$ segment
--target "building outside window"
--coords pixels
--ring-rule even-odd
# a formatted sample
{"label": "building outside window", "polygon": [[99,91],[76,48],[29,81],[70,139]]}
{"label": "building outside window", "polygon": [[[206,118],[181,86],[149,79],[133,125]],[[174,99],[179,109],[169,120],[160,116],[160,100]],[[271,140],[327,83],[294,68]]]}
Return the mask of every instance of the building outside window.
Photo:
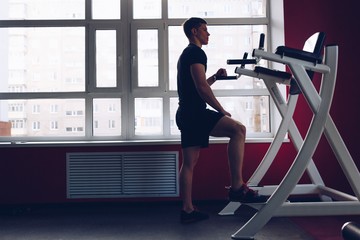
{"label": "building outside window", "polygon": [[[188,43],[181,26],[185,19],[193,16],[204,17],[208,22],[208,29],[211,35],[209,45],[203,47],[208,57],[208,76],[212,75],[220,67],[226,68],[229,75],[233,75],[236,66],[226,64],[227,59],[240,59],[245,51],[251,56],[252,49],[257,48],[260,32],[270,36],[269,2],[265,0],[131,0],[104,0],[3,0],[0,15],[0,122],[11,122],[11,136],[0,136],[0,141],[23,140],[27,141],[70,140],[137,140],[141,139],[162,140],[179,139],[179,133],[175,121],[175,113],[177,108],[176,65],[179,56]],[[272,124],[273,108],[268,91],[261,80],[243,76],[235,81],[218,81],[212,86],[217,97],[234,118],[248,125],[248,137],[268,138],[274,136],[274,128]],[[267,66],[266,61],[260,61],[261,65]]]}

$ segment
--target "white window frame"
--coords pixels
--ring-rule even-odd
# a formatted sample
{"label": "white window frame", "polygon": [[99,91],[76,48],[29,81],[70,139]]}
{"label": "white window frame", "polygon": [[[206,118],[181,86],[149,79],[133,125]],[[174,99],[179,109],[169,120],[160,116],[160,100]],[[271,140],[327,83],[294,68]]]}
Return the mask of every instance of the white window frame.
{"label": "white window frame", "polygon": [[[27,141],[46,142],[50,140],[73,141],[114,140],[126,141],[141,140],[179,140],[180,136],[170,135],[170,99],[178,97],[176,91],[169,91],[167,82],[168,70],[167,51],[168,47],[167,36],[167,27],[181,25],[185,19],[167,19],[167,2],[162,0],[162,19],[132,19],[132,0],[121,0],[121,20],[103,20],[91,19],[91,0],[85,0],[86,6],[85,19],[73,20],[0,20],[0,28],[5,27],[64,27],[68,26],[84,27],[86,34],[85,72],[86,88],[84,92],[46,92],[26,93],[12,92],[0,93],[0,100],[20,99],[85,99],[85,137],[76,136],[62,137],[45,136],[41,137],[0,137],[1,142]],[[136,87],[137,80],[136,71],[136,63],[133,58],[136,54],[136,45],[133,40],[136,29],[145,29],[143,28],[159,29],[159,35],[159,49],[159,86],[154,88],[142,88]],[[95,88],[95,38],[96,30],[108,30],[116,30],[117,42],[117,86],[112,88]],[[263,19],[207,19],[209,25],[226,24],[266,24],[268,28],[268,35],[266,39],[268,47],[267,51],[273,51],[278,45],[284,45],[283,0],[267,0],[267,18]],[[121,108],[122,114],[121,127],[122,131],[121,136],[102,136],[96,137],[92,135],[93,129],[93,108],[92,101],[97,98],[121,98]],[[136,97],[159,97],[163,99],[163,135],[135,136],[135,118],[134,103]],[[270,134],[260,134],[248,137],[247,140],[266,141],[274,136],[281,119],[271,98],[270,101],[270,114],[271,130]],[[227,96],[225,91],[216,91],[217,96]],[[271,66],[277,69],[284,70],[285,66]],[[285,96],[285,87],[281,87],[281,90]],[[77,131],[80,127],[72,126]]]}

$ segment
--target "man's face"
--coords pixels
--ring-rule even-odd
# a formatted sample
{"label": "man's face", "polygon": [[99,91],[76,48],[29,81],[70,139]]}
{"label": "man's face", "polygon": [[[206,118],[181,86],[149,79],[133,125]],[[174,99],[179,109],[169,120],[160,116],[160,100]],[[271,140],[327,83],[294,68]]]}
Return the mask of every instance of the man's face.
{"label": "man's face", "polygon": [[202,45],[207,45],[208,43],[209,38],[210,34],[208,32],[207,25],[205,24],[201,24],[199,28],[195,29],[195,33],[194,36],[199,40]]}

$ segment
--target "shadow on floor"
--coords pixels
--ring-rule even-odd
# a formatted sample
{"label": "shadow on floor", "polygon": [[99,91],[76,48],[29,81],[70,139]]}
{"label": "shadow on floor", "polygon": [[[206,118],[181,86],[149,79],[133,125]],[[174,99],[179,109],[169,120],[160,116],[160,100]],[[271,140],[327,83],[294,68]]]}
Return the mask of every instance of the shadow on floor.
{"label": "shadow on floor", "polygon": [[[7,240],[124,240],[163,240],[201,240],[205,239],[218,240],[231,239],[231,235],[237,231],[254,213],[252,209],[242,206],[235,216],[220,216],[216,214],[227,204],[223,202],[203,202],[198,204],[199,209],[210,213],[210,219],[199,223],[185,225],[179,224],[179,203],[170,203],[80,203],[56,205],[14,206],[0,206],[0,240]],[[262,240],[283,240],[314,239],[292,221],[287,218],[273,218],[260,232],[256,234],[255,239]]]}

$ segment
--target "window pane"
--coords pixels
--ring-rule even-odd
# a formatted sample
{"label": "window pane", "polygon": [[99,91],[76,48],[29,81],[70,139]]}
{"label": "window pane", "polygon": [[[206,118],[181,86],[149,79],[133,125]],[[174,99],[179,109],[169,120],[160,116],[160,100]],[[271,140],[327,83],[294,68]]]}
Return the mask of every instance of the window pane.
{"label": "window pane", "polygon": [[169,89],[172,90],[176,90],[177,88],[177,62],[180,55],[189,42],[185,35],[181,26],[170,26],[168,27],[169,37]]}
{"label": "window pane", "polygon": [[92,9],[93,19],[120,19],[121,5],[120,7],[121,0],[105,0],[107,1],[99,0],[92,0]]}
{"label": "window pane", "polygon": [[76,136],[85,136],[85,101],[82,99],[37,99],[32,100],[0,100],[0,122],[11,122],[11,137],[53,137]]}
{"label": "window pane", "polygon": [[137,30],[138,36],[138,44],[137,48],[138,56],[138,87],[154,87],[159,86],[159,70],[158,47],[158,29],[147,29],[145,30]]}
{"label": "window pane", "polygon": [[201,17],[212,18],[220,18],[259,17],[266,17],[266,0],[203,0],[190,1],[186,0],[168,0],[168,12],[169,18],[187,18],[195,16]]}
{"label": "window pane", "polygon": [[117,98],[110,98],[108,99],[94,99],[93,104],[93,136],[121,136],[121,99]]}
{"label": "window pane", "polygon": [[160,19],[161,17],[161,0],[133,0],[133,9],[134,9],[133,13],[134,19]]}
{"label": "window pane", "polygon": [[180,131],[177,126],[175,118],[177,109],[178,109],[178,98],[171,98],[170,101],[170,134],[173,135],[180,135]]}
{"label": "window pane", "polygon": [[160,98],[135,98],[135,135],[158,135],[163,133],[163,100]]}
{"label": "window pane", "polygon": [[[266,25],[254,25],[252,26],[246,25],[244,26],[209,26],[210,37],[209,44],[203,47],[208,57],[207,75],[212,75],[221,67],[226,69],[229,75],[235,75],[234,72],[236,65],[227,65],[227,59],[241,59],[244,53],[248,52],[248,58],[252,58],[251,54],[254,48],[258,48],[260,36],[261,32],[266,34]],[[242,77],[236,81],[218,81],[213,85],[213,89],[262,89],[266,88],[265,84],[259,79],[247,77]],[[262,62],[262,66],[266,63]]]}
{"label": "window pane", "polygon": [[1,4],[0,19],[7,20],[13,20],[20,19],[18,20],[37,19],[85,19],[85,0],[1,0]]}
{"label": "window pane", "polygon": [[81,27],[60,27],[56,28],[51,27],[47,28],[13,28],[9,29],[5,28],[0,28],[0,41],[2,45],[0,49],[0,92],[58,92],[81,91],[85,91],[85,29]]}
{"label": "window pane", "polygon": [[249,96],[247,97],[218,97],[219,101],[227,111],[231,113],[233,118],[243,123],[246,127],[248,133],[267,133],[271,131],[270,127],[269,96]]}
{"label": "window pane", "polygon": [[[209,44],[202,47],[206,53],[208,58],[207,69],[207,75],[209,76],[216,73],[219,68],[226,68],[228,75],[234,75],[235,65],[227,65],[227,59],[241,59],[245,51],[249,53],[248,58],[251,58],[251,54],[254,48],[258,48],[259,42],[259,37],[261,33],[266,33],[266,26],[262,25],[257,25],[251,26],[247,25],[241,26],[237,25],[225,26],[213,26],[209,25],[208,28],[210,35]],[[177,85],[176,78],[177,70],[176,66],[179,56],[188,43],[188,41],[183,32],[182,27],[178,26],[169,27],[169,84],[170,90],[177,90]],[[265,84],[261,80],[244,76],[236,81],[218,81],[211,87],[214,89],[261,89],[265,88]],[[266,65],[265,61],[260,64]]]}
{"label": "window pane", "polygon": [[96,33],[96,87],[116,87],[116,30],[97,30]]}

